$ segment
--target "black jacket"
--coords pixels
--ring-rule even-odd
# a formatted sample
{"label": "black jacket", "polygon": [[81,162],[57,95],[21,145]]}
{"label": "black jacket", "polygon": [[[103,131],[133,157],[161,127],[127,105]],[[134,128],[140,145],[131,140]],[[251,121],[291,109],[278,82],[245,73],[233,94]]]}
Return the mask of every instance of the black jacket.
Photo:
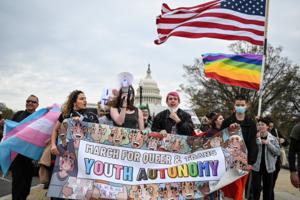
{"label": "black jacket", "polygon": [[16,122],[20,122],[24,119],[28,117],[28,116],[32,114],[33,113],[29,113],[29,112],[25,110],[26,111],[19,111],[14,114],[11,120]]}
{"label": "black jacket", "polygon": [[[300,135],[300,123],[297,123],[293,128],[290,135],[290,144],[288,158],[289,163],[289,167],[291,172],[299,170],[298,171],[299,174],[300,172]],[[298,170],[296,167],[296,157],[298,158],[297,160],[298,166]]]}
{"label": "black jacket", "polygon": [[283,138],[285,140],[281,145],[280,142],[281,141],[278,141],[280,145],[281,147],[284,146],[282,147],[287,147],[289,144],[288,140],[283,136],[282,135],[276,128],[273,128],[270,132],[271,134],[277,138]]}
{"label": "black jacket", "polygon": [[157,114],[154,119],[152,125],[151,130],[154,131],[158,132],[162,130],[166,130],[167,133],[171,133],[172,129],[172,127],[176,124],[176,128],[178,133],[178,134],[183,135],[192,135],[192,134],[194,130],[194,126],[190,115],[184,111],[180,109],[178,109],[176,113],[181,120],[181,123],[180,121],[177,125],[173,119],[169,118],[170,112],[168,109]]}
{"label": "black jacket", "polygon": [[235,113],[223,121],[221,128],[221,130],[230,126],[230,124],[235,123],[241,124],[240,125],[242,130],[243,138],[245,142],[247,148],[248,154],[248,162],[251,166],[252,165],[256,162],[258,152],[258,148],[256,142],[256,138],[257,130],[256,123],[250,118],[246,116],[244,120],[242,121],[238,121],[235,116]]}

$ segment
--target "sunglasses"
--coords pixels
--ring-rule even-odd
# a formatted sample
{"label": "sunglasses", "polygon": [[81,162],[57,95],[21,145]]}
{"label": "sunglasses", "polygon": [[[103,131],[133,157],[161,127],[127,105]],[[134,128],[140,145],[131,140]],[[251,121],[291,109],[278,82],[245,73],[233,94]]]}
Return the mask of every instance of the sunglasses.
{"label": "sunglasses", "polygon": [[33,103],[34,104],[39,102],[31,100],[30,100],[26,100],[26,103]]}

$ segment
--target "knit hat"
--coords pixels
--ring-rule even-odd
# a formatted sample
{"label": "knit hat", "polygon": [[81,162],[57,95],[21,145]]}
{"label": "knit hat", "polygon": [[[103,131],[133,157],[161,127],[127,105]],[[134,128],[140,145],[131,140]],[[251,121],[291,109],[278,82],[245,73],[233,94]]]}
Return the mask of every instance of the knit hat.
{"label": "knit hat", "polygon": [[151,137],[156,138],[160,140],[162,140],[164,136],[161,134],[157,132],[150,132],[148,135],[149,139]]}
{"label": "knit hat", "polygon": [[174,96],[178,98],[178,102],[180,102],[180,98],[178,93],[175,91],[170,92],[168,93],[166,99],[166,103],[168,100],[169,95],[170,96]]}

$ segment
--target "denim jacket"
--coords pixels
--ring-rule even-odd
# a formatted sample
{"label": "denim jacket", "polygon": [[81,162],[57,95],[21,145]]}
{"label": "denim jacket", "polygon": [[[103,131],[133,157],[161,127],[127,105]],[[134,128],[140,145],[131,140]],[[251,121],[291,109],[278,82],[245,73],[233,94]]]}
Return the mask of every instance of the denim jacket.
{"label": "denim jacket", "polygon": [[[267,140],[269,140],[269,144],[266,144],[265,149],[265,159],[266,169],[268,173],[271,173],[275,171],[275,166],[277,158],[280,154],[280,147],[277,138],[270,133],[268,132]],[[253,170],[257,172],[261,171],[260,170],[262,150],[262,145],[261,140],[260,138],[256,138],[256,142],[258,147],[258,152],[257,159],[254,165],[253,166]]]}

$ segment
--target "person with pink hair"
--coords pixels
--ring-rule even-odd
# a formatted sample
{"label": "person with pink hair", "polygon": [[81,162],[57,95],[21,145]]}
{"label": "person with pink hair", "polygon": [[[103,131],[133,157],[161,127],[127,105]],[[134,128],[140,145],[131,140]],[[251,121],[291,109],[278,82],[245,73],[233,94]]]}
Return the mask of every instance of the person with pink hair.
{"label": "person with pink hair", "polygon": [[192,121],[191,116],[186,112],[179,108],[180,100],[179,94],[176,92],[169,92],[166,98],[166,103],[168,107],[169,108],[157,114],[154,119],[153,122],[151,129],[153,131],[159,132],[163,130],[167,132],[168,133],[184,135],[188,135],[190,136],[193,134],[194,130],[194,125]]}

